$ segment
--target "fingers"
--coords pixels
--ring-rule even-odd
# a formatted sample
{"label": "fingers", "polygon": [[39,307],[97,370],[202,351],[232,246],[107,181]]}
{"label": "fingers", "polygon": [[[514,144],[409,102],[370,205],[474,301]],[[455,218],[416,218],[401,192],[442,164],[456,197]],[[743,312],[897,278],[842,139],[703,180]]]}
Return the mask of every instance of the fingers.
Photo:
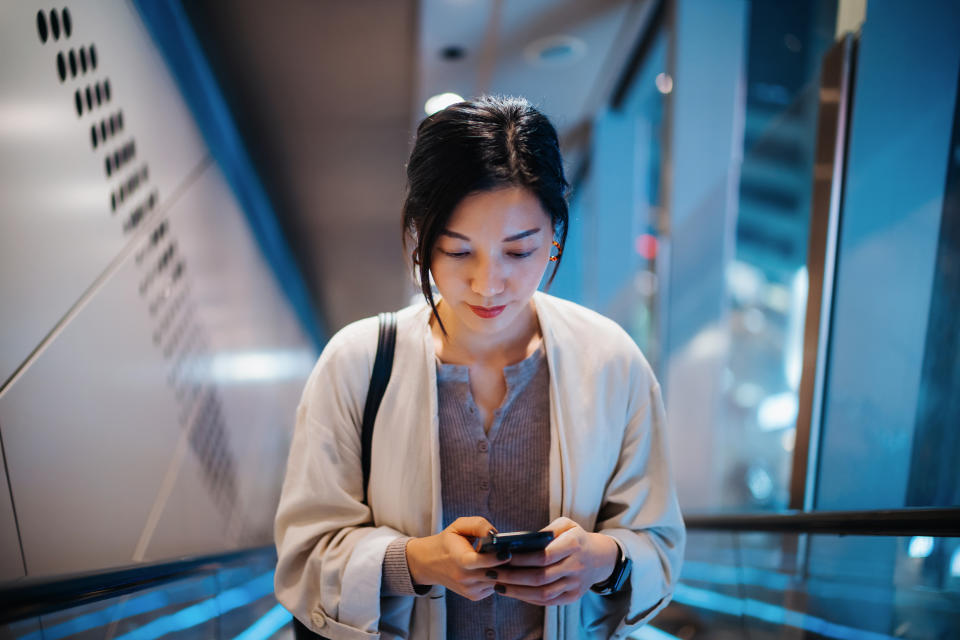
{"label": "fingers", "polygon": [[569,604],[578,600],[587,588],[581,584],[585,568],[582,557],[588,535],[578,524],[569,518],[562,517],[556,519],[543,529],[553,531],[556,538],[542,551],[514,555],[508,566],[488,570],[487,578],[496,578],[495,592],[539,606],[551,606]]}
{"label": "fingers", "polygon": [[535,587],[503,584],[498,582],[494,590],[503,596],[510,597],[540,606],[551,606],[563,604],[569,604],[577,600],[581,596],[577,580],[570,577],[564,577],[545,586]]}
{"label": "fingers", "polygon": [[579,527],[578,523],[567,517],[562,516],[557,518],[540,531],[553,531],[555,538],[558,537],[567,530]]}
{"label": "fingers", "polygon": [[547,566],[555,563],[550,561],[546,550],[534,552],[514,554],[510,564],[511,566],[520,567],[540,567]]}
{"label": "fingers", "polygon": [[490,571],[481,569],[479,570],[465,571],[459,576],[455,586],[450,587],[460,595],[474,601],[480,600],[490,596],[494,593],[495,585],[495,579],[491,577]]}
{"label": "fingers", "polygon": [[461,565],[466,569],[484,569],[504,565],[511,562],[512,558],[509,553],[505,554],[486,553],[482,554],[475,552],[472,547],[461,555],[460,560]]}
{"label": "fingers", "polygon": [[547,566],[558,562],[580,550],[585,532],[579,524],[566,517],[559,517],[541,530],[544,531],[549,530],[554,532],[555,538],[543,551],[519,554],[515,554],[510,565],[535,567],[540,566]]}
{"label": "fingers", "polygon": [[514,554],[511,565],[525,567],[539,567],[548,566],[559,562],[577,552],[581,549],[581,541],[578,535],[578,531],[568,529],[557,537],[542,551],[519,554]]}
{"label": "fingers", "polygon": [[457,563],[465,570],[480,569],[502,565],[510,561],[510,555],[500,555],[491,553],[483,554],[477,553],[468,538],[478,538],[497,531],[488,520],[479,516],[458,518],[448,527],[447,531],[457,534],[455,540],[451,542],[456,548],[455,556]]}
{"label": "fingers", "polygon": [[460,593],[460,595],[473,601],[477,601],[482,600],[494,594],[494,585],[492,584],[487,584],[468,589]]}
{"label": "fingers", "polygon": [[496,532],[496,528],[486,519],[480,516],[474,516],[472,517],[461,517],[457,519],[448,527],[450,530],[463,536],[479,538],[488,535],[491,531]]}
{"label": "fingers", "polygon": [[550,584],[570,574],[562,564],[555,564],[545,567],[519,568],[502,567],[491,571],[498,583],[509,585],[538,587]]}

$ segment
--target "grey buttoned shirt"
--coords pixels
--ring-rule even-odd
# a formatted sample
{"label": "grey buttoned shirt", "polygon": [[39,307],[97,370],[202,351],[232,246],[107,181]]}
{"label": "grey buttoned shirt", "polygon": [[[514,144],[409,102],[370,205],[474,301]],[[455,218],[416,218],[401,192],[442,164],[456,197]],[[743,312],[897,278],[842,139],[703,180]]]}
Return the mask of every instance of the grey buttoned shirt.
{"label": "grey buttoned shirt", "polygon": [[[549,408],[549,377],[542,341],[540,347],[524,360],[504,368],[506,395],[500,408],[495,411],[489,433],[485,433],[481,416],[470,389],[468,366],[437,362],[439,428],[443,522],[445,527],[461,516],[484,516],[501,532],[537,530],[549,524],[548,458],[550,443]],[[493,640],[539,638],[543,636],[543,608],[496,594],[476,603],[447,590],[447,638]],[[406,562],[405,547],[409,538],[400,538],[389,545],[384,562],[382,591],[386,595],[410,595],[416,593]]]}

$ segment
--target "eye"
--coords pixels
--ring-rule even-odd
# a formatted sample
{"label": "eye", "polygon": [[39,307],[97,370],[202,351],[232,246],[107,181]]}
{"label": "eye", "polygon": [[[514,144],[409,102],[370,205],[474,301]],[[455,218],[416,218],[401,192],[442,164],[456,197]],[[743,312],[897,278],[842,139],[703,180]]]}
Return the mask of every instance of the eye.
{"label": "eye", "polygon": [[511,252],[507,254],[514,258],[520,259],[530,257],[535,251],[529,251],[527,252]]}
{"label": "eye", "polygon": [[453,258],[463,258],[469,255],[469,252],[465,251],[461,252],[451,252],[445,251],[441,249],[441,253]]}

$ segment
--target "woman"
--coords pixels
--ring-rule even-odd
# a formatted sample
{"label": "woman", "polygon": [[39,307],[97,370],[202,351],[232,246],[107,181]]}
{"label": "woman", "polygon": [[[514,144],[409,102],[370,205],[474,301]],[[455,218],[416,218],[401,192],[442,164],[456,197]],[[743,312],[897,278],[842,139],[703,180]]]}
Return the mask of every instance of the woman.
{"label": "woman", "polygon": [[[363,502],[359,427],[376,349],[378,326],[375,317],[353,323],[336,334],[325,348],[303,392],[276,522],[278,600],[313,631],[334,639],[381,637],[444,638],[538,638],[625,637],[667,604],[679,571],[685,534],[666,460],[665,421],[659,386],[637,346],[616,323],[575,304],[536,291],[549,264],[559,265],[567,229],[566,187],[555,129],[544,116],[521,99],[484,98],[448,107],[422,121],[408,166],[408,192],[404,208],[404,242],[414,242],[413,258],[426,302],[399,311],[394,370],[375,423],[367,505]],[[489,531],[550,529],[556,537],[543,551],[510,556],[476,553],[470,543]],[[432,296],[430,274],[440,295]]]}

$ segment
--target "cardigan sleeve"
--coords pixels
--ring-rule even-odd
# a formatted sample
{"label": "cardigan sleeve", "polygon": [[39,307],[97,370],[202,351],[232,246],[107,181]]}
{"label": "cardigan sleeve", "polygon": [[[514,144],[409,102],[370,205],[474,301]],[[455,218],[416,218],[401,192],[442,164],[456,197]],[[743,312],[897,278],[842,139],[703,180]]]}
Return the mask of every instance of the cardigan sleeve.
{"label": "cardigan sleeve", "polygon": [[599,637],[622,638],[647,622],[669,602],[680,572],[686,536],[673,482],[669,468],[665,435],[666,421],[660,388],[643,357],[632,373],[633,388],[622,445],[614,472],[606,489],[595,529],[613,537],[622,545],[632,564],[628,585],[618,592],[605,597],[588,591],[581,604],[581,625]]}
{"label": "cardigan sleeve", "polygon": [[299,406],[274,529],[278,557],[275,578],[275,597],[299,620],[319,634],[337,640],[379,637],[382,562],[388,545],[403,534],[389,527],[373,526],[370,508],[363,502],[359,428],[377,339],[377,320],[373,318],[351,324],[330,339],[308,381]]}

